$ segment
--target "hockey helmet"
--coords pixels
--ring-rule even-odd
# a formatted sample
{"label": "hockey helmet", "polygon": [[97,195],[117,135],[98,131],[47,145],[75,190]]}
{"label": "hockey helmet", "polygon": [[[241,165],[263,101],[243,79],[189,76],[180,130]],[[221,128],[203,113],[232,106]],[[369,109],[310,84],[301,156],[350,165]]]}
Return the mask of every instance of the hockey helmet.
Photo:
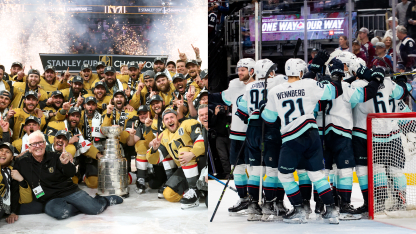
{"label": "hockey helmet", "polygon": [[275,71],[276,71],[277,67],[277,65],[270,60],[268,59],[261,59],[263,60],[258,60],[255,65],[256,80],[258,80],[262,78],[270,77],[270,72]]}
{"label": "hockey helmet", "polygon": [[[301,80],[303,76],[308,70],[306,62],[301,59],[296,58],[292,58],[288,60],[285,65],[285,71],[287,77],[292,76],[299,77]],[[301,77],[301,73],[302,71],[302,75]]]}
{"label": "hockey helmet", "polygon": [[[237,64],[236,69],[236,73],[238,73],[238,68],[242,67],[246,67],[248,70],[250,75],[250,71],[251,69],[255,70],[255,68],[256,62],[251,58],[242,58],[244,59],[240,59]],[[254,70],[252,75],[249,76],[252,77],[255,73],[255,71]]]}
{"label": "hockey helmet", "polygon": [[356,73],[357,73],[357,70],[362,66],[366,67],[366,63],[363,59],[359,58],[355,58],[357,59],[352,60],[350,64],[349,71],[352,75],[354,75],[353,72]]}

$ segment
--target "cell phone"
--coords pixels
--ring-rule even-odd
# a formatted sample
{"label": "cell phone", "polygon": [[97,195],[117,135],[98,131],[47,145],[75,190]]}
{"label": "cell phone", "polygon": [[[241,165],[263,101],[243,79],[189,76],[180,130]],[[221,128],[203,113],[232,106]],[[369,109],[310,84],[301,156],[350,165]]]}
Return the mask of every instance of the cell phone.
{"label": "cell phone", "polygon": [[195,93],[195,86],[190,85],[192,86],[190,86],[190,91],[191,93]]}

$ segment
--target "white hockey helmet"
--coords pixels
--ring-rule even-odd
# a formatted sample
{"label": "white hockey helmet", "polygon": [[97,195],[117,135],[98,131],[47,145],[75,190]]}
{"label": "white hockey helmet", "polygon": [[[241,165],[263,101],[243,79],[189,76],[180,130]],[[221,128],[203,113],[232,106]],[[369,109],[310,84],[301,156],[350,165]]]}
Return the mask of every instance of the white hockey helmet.
{"label": "white hockey helmet", "polygon": [[356,74],[357,74],[357,70],[362,66],[366,67],[366,62],[362,59],[358,57],[358,58],[355,59],[350,62],[349,72],[353,75],[354,75],[353,72]]}
{"label": "white hockey helmet", "polygon": [[[286,76],[298,76],[301,80],[303,76],[308,70],[306,62],[301,59],[296,58],[292,58],[288,60],[287,60],[285,64],[285,70]],[[301,72],[303,72],[302,77],[301,76]]]}
{"label": "white hockey helmet", "polygon": [[242,67],[246,67],[248,69],[250,77],[251,77],[255,74],[255,70],[252,75],[250,75],[251,68],[252,69],[256,70],[255,69],[256,61],[251,58],[242,58],[244,59],[240,59],[237,64],[236,69],[236,73],[238,73],[238,68]]}
{"label": "white hockey helmet", "polygon": [[270,60],[268,59],[261,59],[256,62],[255,66],[256,80],[267,77],[270,77],[270,72],[275,71],[277,67],[277,65]]}
{"label": "white hockey helmet", "polygon": [[349,69],[349,66],[352,60],[356,59],[357,57],[353,53],[346,51],[344,51],[340,53],[336,58],[340,60],[342,63],[346,64]]}

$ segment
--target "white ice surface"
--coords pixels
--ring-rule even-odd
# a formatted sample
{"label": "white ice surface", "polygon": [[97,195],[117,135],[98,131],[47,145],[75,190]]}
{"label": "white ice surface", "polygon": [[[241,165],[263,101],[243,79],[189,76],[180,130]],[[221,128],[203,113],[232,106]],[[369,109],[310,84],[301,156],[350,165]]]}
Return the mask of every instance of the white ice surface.
{"label": "white ice surface", "polygon": [[[229,189],[227,189],[213,221],[208,226],[208,233],[221,234],[221,233],[232,234],[244,233],[248,234],[255,233],[267,234],[271,233],[275,234],[288,233],[298,234],[305,233],[326,233],[330,234],[337,233],[355,234],[362,233],[391,234],[416,233],[416,219],[385,219],[378,221],[365,219],[354,221],[341,221],[339,225],[328,224],[321,221],[311,220],[306,224],[288,224],[281,222],[266,223],[264,222],[246,222],[247,216],[232,217],[228,215],[228,208],[234,205],[238,199],[238,194]],[[208,220],[210,219],[224,186],[213,180],[209,180],[209,210]],[[357,183],[353,185],[352,204],[355,207],[361,206],[363,202],[361,192]],[[285,196],[285,204],[288,209],[290,205],[289,200]],[[312,197],[311,207],[314,211],[315,204]],[[230,185],[235,187],[233,181],[230,181]],[[316,217],[312,213],[311,218]]]}
{"label": "white ice surface", "polygon": [[[180,203],[172,203],[165,200],[157,198],[157,190],[149,190],[144,194],[138,194],[134,191],[135,185],[130,186],[130,197],[124,200],[122,204],[108,207],[104,212],[98,215],[86,215],[82,214],[63,220],[59,221],[45,214],[29,215],[19,216],[19,220],[13,224],[7,224],[4,218],[0,220],[0,234],[25,233],[40,233],[53,234],[86,233],[90,234],[101,233],[113,233],[122,234],[127,233],[131,234],[135,233],[152,234],[150,233],[171,234],[181,233],[198,234],[207,233],[208,220],[207,209],[203,199],[200,200],[200,206],[198,207],[185,210],[181,210]],[[79,186],[94,197],[97,190],[88,188],[83,183]]]}

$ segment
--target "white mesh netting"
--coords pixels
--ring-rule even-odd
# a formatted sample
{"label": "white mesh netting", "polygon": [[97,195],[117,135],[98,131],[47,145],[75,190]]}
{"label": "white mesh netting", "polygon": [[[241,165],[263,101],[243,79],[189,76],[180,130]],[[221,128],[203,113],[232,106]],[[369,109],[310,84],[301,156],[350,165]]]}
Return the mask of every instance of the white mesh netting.
{"label": "white mesh netting", "polygon": [[374,193],[374,197],[368,199],[373,199],[374,203],[374,213],[376,218],[386,218],[416,217],[416,122],[416,118],[374,118],[372,121],[372,139],[367,139],[372,141],[372,149],[373,180],[374,184],[373,189]]}

